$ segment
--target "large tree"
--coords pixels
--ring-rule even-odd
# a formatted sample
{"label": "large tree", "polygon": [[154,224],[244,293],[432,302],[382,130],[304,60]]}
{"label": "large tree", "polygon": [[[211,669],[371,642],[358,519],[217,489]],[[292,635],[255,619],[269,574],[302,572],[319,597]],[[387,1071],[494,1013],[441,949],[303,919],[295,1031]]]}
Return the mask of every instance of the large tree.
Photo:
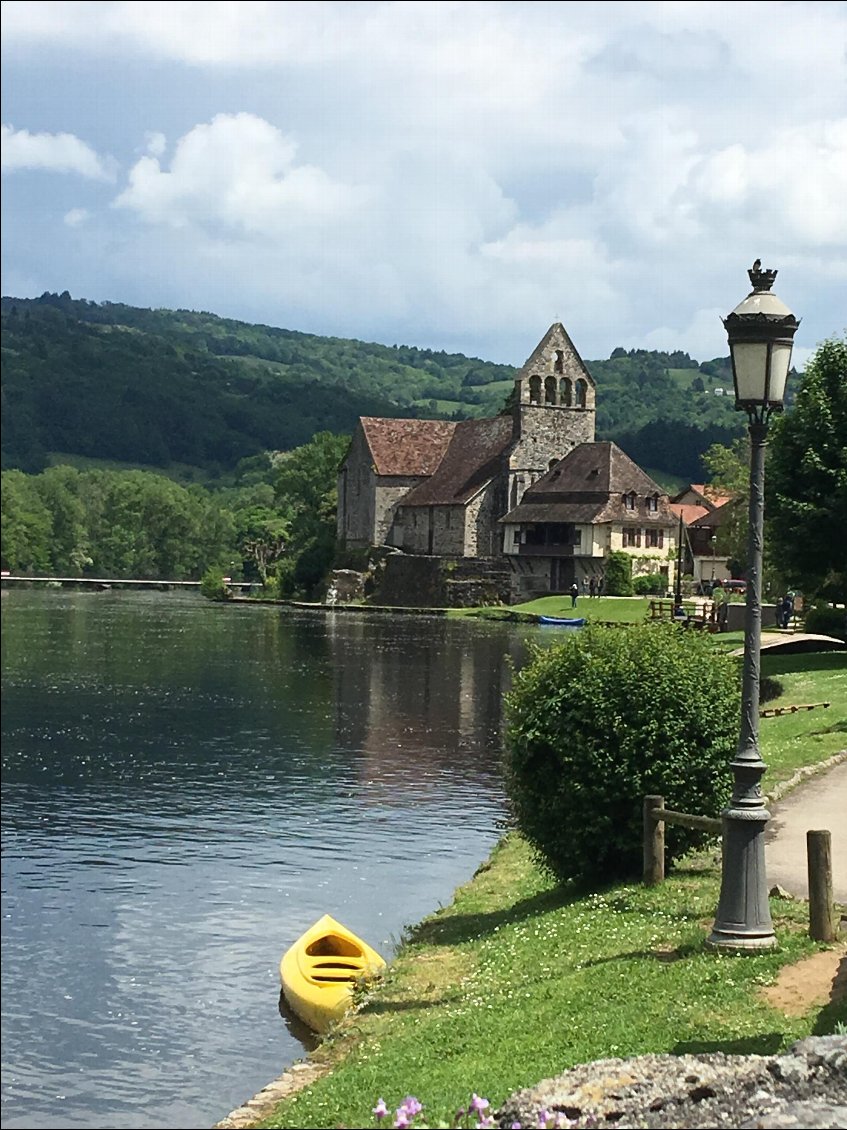
{"label": "large tree", "polygon": [[847,338],[834,338],[823,343],[806,367],[793,410],[778,421],[773,431],[767,479],[770,528],[774,554],[787,580],[802,586],[809,593],[821,592],[840,602],[847,600]]}

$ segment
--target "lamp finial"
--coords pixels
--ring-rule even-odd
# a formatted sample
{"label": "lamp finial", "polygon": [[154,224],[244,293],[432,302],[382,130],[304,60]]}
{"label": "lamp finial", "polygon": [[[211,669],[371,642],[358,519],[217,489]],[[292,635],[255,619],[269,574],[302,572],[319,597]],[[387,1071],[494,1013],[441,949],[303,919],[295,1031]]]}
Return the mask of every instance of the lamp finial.
{"label": "lamp finial", "polygon": [[769,291],[773,285],[778,272],[777,270],[762,270],[761,259],[757,258],[748,273],[749,278],[754,292],[760,292]]}

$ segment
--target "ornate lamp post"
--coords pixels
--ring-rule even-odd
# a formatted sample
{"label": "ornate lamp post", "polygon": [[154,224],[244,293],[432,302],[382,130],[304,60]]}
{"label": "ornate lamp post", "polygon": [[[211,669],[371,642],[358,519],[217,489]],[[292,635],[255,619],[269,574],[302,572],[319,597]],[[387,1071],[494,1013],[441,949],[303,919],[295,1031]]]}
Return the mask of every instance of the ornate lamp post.
{"label": "ornate lamp post", "polygon": [[753,290],[724,321],[731,350],[737,409],[747,410],[751,445],[748,553],[741,724],[738,748],[733,762],[734,788],[728,807],[723,814],[722,871],[721,893],[709,945],[722,950],[741,951],[768,949],[776,944],[769,906],[764,854],[764,830],[769,817],[761,790],[761,779],[766,769],[759,750],[759,707],[765,451],[770,415],[782,410],[794,335],[800,322],[771,291],[777,271],[763,270],[759,259],[748,273]]}

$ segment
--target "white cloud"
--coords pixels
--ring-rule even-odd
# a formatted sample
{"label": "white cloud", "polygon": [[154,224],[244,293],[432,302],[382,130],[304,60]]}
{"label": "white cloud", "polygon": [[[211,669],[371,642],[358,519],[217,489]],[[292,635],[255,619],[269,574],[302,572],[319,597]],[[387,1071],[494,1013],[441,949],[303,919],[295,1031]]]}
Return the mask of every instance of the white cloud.
{"label": "white cloud", "polygon": [[[309,329],[457,347],[500,359],[523,360],[537,326],[561,317],[587,356],[648,343],[713,356],[726,349],[716,307],[732,308],[744,294],[746,266],[759,255],[779,270],[785,300],[801,314],[812,339],[842,328],[837,292],[847,275],[847,179],[843,93],[844,4],[775,2],[764,20],[760,2],[487,2],[223,3],[11,3],[3,4],[7,57],[33,58],[47,73],[56,48],[86,68],[109,118],[99,134],[64,114],[60,119],[105,151],[115,149],[115,123],[128,120],[123,156],[130,171],[107,217],[84,197],[56,204],[57,218],[74,202],[90,206],[85,250],[77,238],[66,271],[90,253],[91,271],[128,284],[152,302],[189,304]],[[114,70],[125,58],[155,71],[155,81],[124,89]]]}
{"label": "white cloud", "polygon": [[74,228],[83,224],[90,219],[91,214],[87,209],[81,208],[75,208],[68,211],[63,218],[63,222],[69,227]]}
{"label": "white cloud", "polygon": [[[264,236],[299,225],[327,224],[347,217],[364,199],[363,190],[336,182],[321,169],[308,164],[296,165],[297,144],[271,124],[253,114],[218,114],[210,123],[197,125],[178,141],[169,168],[164,170],[156,156],[143,156],[130,171],[128,187],[116,198],[115,206],[133,210],[147,221],[179,227],[190,225],[222,226],[230,232]],[[158,134],[152,148],[164,151],[164,138]]]}
{"label": "white cloud", "polygon": [[16,129],[10,125],[2,125],[2,168],[5,173],[27,169],[77,174],[90,179],[109,181],[115,180],[114,163],[99,156],[93,148],[72,134],[31,133],[25,129]]}

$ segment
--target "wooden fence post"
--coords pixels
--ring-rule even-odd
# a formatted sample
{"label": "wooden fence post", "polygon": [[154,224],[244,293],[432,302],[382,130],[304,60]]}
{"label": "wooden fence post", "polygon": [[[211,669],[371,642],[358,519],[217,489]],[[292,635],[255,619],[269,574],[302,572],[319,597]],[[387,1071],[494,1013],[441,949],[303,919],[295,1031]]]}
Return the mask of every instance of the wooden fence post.
{"label": "wooden fence post", "polygon": [[809,830],[807,834],[807,851],[809,898],[809,935],[814,940],[828,942],[835,941],[835,929],[832,888],[831,835],[828,830]]}
{"label": "wooden fence post", "polygon": [[664,837],[664,822],[654,817],[654,812],[664,808],[664,797],[656,795],[651,795],[644,798],[643,809],[643,881],[646,886],[654,886],[664,881],[665,846]]}

